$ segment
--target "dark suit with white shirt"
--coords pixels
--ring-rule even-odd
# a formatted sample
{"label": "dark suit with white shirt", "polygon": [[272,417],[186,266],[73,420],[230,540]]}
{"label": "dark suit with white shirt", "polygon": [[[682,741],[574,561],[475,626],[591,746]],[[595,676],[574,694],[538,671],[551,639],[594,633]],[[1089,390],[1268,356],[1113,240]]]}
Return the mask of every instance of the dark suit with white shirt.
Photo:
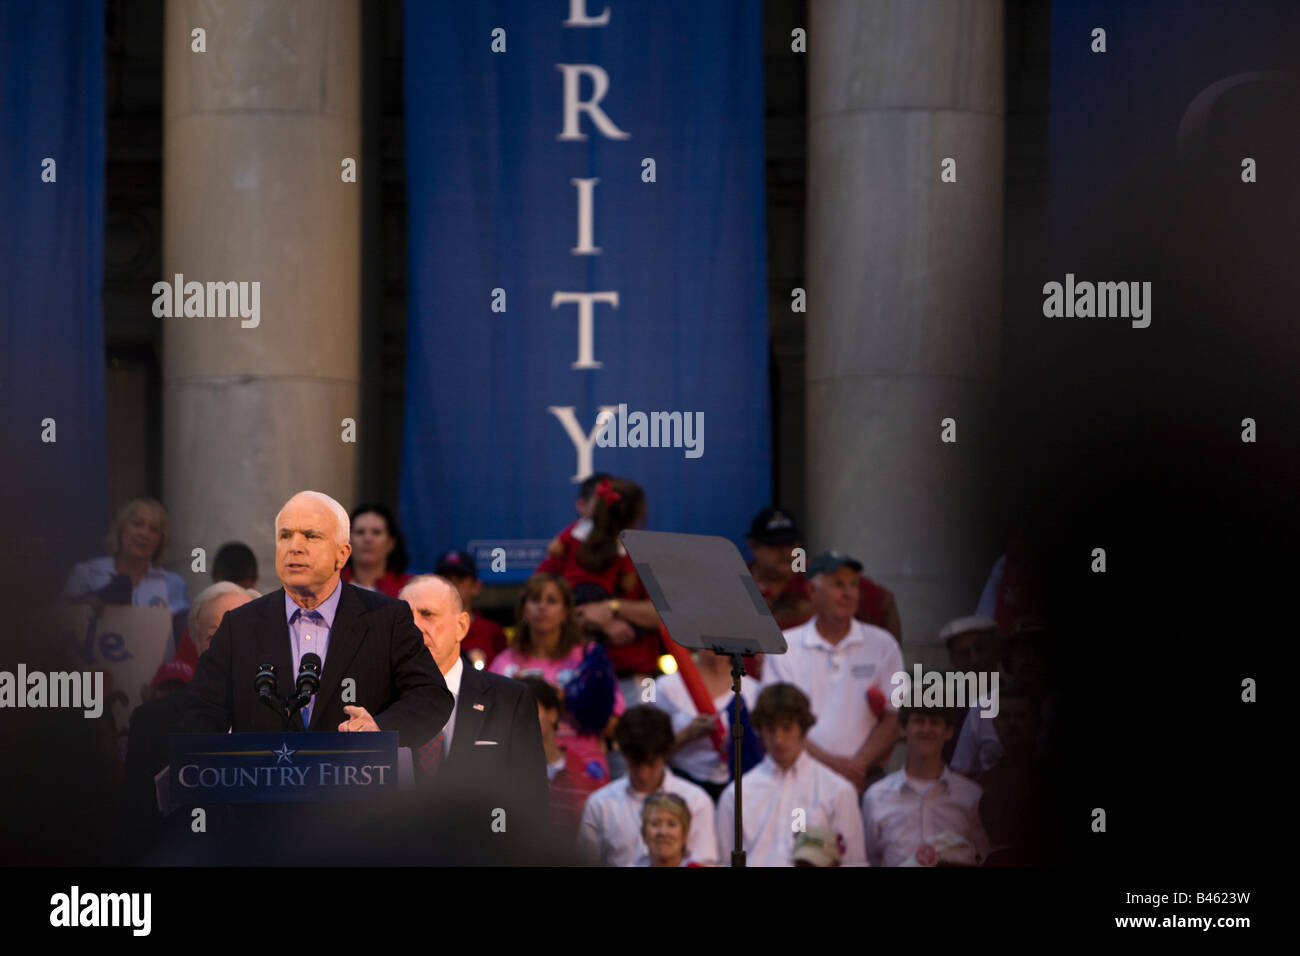
{"label": "dark suit with white shirt", "polygon": [[448,725],[451,729],[451,743],[433,776],[417,775],[417,786],[442,849],[465,862],[494,862],[495,851],[523,853],[523,847],[541,836],[547,815],[549,790],[536,701],[524,683],[473,668],[462,656],[460,680],[454,713]]}

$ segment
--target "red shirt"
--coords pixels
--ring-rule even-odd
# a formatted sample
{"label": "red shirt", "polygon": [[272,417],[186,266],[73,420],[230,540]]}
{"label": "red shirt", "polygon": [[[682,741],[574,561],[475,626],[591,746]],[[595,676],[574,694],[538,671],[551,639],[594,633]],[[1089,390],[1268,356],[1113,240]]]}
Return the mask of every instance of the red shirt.
{"label": "red shirt", "polygon": [[584,766],[582,759],[565,748],[566,761],[565,768],[549,780],[549,811],[551,825],[558,830],[564,843],[572,843],[577,837],[585,803],[590,794],[607,783],[606,779],[592,776]]}
{"label": "red shirt", "polygon": [[472,614],[470,627],[461,644],[462,652],[481,651],[484,656],[484,667],[489,666],[495,656],[507,647],[507,639],[501,626],[494,621],[477,614]]}
{"label": "red shirt", "polygon": [[[402,588],[414,575],[404,573],[400,575],[392,571],[386,571],[376,584],[374,589],[388,596],[396,598]],[[346,566],[342,569],[341,578],[344,582],[353,583],[353,574],[350,566]]]}
{"label": "red shirt", "polygon": [[862,622],[886,629],[886,615],[887,603],[894,596],[888,589],[876,583],[863,574],[860,578],[860,596],[859,605],[855,617]]}
{"label": "red shirt", "polygon": [[626,676],[640,674],[656,674],[659,667],[658,661],[664,652],[658,631],[638,629],[636,638],[630,643],[619,646],[607,644],[606,649],[618,676]]}
{"label": "red shirt", "polygon": [[[547,557],[537,567],[536,572],[552,573],[561,575],[573,586],[583,583],[595,583],[604,588],[612,597],[625,598],[635,600],[645,598],[630,557],[625,553],[620,553],[602,572],[594,572],[582,566],[578,560],[578,551],[582,542],[573,537],[571,525],[559,534],[558,539],[564,548],[564,555],[559,558]],[[629,580],[635,583],[628,587]]]}
{"label": "red shirt", "polygon": [[[583,567],[578,560],[577,555],[581,542],[572,535],[573,524],[557,535],[565,550],[564,556],[559,558],[548,557],[538,566],[537,571],[560,574],[572,585],[590,582],[600,585],[614,598],[644,601],[647,597],[629,555],[621,552],[603,572],[593,572]],[[664,652],[657,629],[638,629],[637,637],[628,644],[618,646],[607,644],[606,649],[617,674],[621,676],[657,673],[658,659]]]}
{"label": "red shirt", "polygon": [[195,644],[190,636],[188,626],[178,641],[175,660],[183,662],[188,664],[192,667],[196,667],[198,658],[197,649]]}
{"label": "red shirt", "polygon": [[798,626],[811,618],[812,614],[808,585],[804,574],[796,571],[778,591],[775,583],[755,579],[761,593],[779,627],[783,630]]}
{"label": "red shirt", "polygon": [[[795,572],[778,594],[769,582],[757,582],[760,590],[768,604],[778,624],[783,630],[801,625],[811,619],[810,592],[804,572]],[[860,596],[858,608],[855,614],[857,620],[886,629],[886,611],[888,600],[893,596],[890,591],[864,575],[860,575]]]}

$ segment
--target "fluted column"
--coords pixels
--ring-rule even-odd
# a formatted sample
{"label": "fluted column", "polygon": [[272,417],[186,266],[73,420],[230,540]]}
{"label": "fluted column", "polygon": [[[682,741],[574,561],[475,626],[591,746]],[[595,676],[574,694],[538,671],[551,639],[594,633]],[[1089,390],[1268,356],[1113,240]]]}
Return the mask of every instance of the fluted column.
{"label": "fluted column", "polygon": [[[164,317],[164,496],[173,520],[174,562],[188,569],[190,548],[206,547],[209,561],[224,540],[242,539],[258,553],[262,589],[275,586],[272,517],[295,490],[315,487],[352,506],[356,446],[342,441],[341,419],[359,419],[360,185],[341,181],[342,159],[360,160],[360,9],[357,0],[168,0],[165,16],[164,178],[164,280],[260,283],[259,324],[236,317]],[[203,28],[206,52],[193,52],[194,29]]]}
{"label": "fluted column", "polygon": [[[987,478],[995,437],[990,420],[998,372],[1002,269],[1004,90],[1003,5],[997,0],[809,0],[809,153],[806,270],[808,275],[806,467],[810,541],[816,548],[834,546],[861,557],[870,575],[894,590],[898,599],[909,658],[943,663],[943,650],[932,646],[945,619],[972,612],[998,543],[986,519],[991,502]],[[941,443],[941,419],[955,419],[957,443]],[[943,159],[955,159],[956,182],[941,182]]]}

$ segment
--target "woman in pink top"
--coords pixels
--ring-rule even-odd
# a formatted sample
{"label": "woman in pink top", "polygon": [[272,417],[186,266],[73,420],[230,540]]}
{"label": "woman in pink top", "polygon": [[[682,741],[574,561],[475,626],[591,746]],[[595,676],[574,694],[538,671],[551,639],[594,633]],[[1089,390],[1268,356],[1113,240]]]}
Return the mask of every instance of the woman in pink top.
{"label": "woman in pink top", "polygon": [[[509,646],[492,660],[489,671],[508,677],[539,676],[559,689],[561,698],[583,657],[583,635],[574,615],[572,591],[564,578],[556,574],[538,573],[527,579],[517,605],[515,634]],[[613,715],[603,734],[581,733],[563,716],[557,731],[557,744],[565,751],[569,768],[579,768],[581,778],[595,790],[609,781],[609,771],[602,738],[609,733],[626,704],[616,684]]]}

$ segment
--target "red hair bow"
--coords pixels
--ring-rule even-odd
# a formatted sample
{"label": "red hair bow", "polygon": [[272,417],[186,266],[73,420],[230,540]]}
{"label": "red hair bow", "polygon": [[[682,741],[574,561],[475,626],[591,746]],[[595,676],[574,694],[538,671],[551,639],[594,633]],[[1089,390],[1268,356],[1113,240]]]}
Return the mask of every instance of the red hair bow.
{"label": "red hair bow", "polygon": [[608,504],[614,504],[622,499],[622,495],[612,489],[611,482],[607,479],[602,479],[598,484],[596,488],[597,495]]}

